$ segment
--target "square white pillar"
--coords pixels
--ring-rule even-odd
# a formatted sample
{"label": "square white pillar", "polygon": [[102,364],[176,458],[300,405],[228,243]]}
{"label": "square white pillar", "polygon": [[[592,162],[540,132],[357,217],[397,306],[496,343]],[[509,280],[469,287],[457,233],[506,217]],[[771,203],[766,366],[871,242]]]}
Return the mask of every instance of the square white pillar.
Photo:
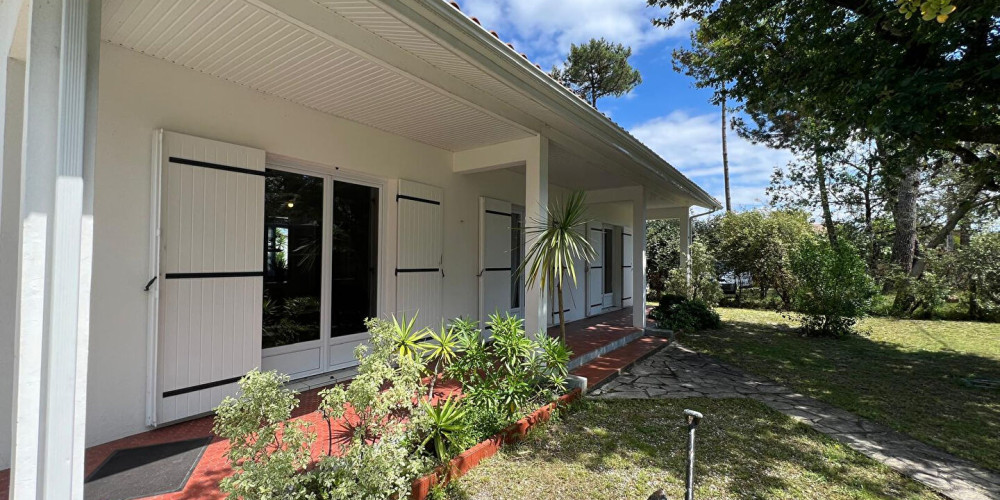
{"label": "square white pillar", "polygon": [[89,307],[93,164],[95,135],[97,77],[100,46],[100,0],[31,1],[30,24],[27,28],[27,57],[20,174],[23,187],[19,218],[20,238],[15,355],[14,436],[12,450],[11,492],[12,498],[83,498],[83,491]]}
{"label": "square white pillar", "polygon": [[646,235],[646,206],[644,189],[640,186],[633,200],[632,221],[633,246],[632,267],[633,276],[631,296],[633,297],[632,309],[633,326],[640,328],[645,328],[646,308],[646,263],[645,259]]}
{"label": "square white pillar", "polygon": [[[547,137],[538,135],[537,140],[537,145],[530,150],[525,161],[525,202],[526,227],[547,225],[548,189],[548,166],[549,146]],[[549,315],[547,291],[541,288],[540,282],[526,289],[524,307],[525,329],[528,334],[533,335],[546,330]],[[534,235],[528,234],[526,238],[526,247],[530,248],[534,240]]]}

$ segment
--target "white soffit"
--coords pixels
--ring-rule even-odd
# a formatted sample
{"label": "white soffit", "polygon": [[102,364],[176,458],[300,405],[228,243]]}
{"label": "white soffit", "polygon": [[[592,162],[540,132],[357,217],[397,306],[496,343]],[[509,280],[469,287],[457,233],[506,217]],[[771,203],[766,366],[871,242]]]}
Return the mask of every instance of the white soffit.
{"label": "white soffit", "polygon": [[522,109],[539,106],[534,101],[443,46],[438,42],[427,36],[370,0],[312,0],[366,29],[430,64],[497,98]]}
{"label": "white soffit", "polygon": [[102,15],[102,38],[108,42],[315,109],[448,150],[456,151],[528,137],[525,131],[488,113],[342,47],[242,0],[105,0]]}

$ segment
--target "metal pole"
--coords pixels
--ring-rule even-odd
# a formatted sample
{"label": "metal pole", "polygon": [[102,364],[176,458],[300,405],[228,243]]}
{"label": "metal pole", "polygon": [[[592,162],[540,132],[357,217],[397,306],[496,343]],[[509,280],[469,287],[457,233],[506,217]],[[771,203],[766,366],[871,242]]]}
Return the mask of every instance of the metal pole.
{"label": "metal pole", "polygon": [[686,500],[693,500],[694,496],[694,474],[695,452],[695,429],[703,417],[701,413],[686,408],[683,413],[686,417],[688,425],[688,465],[686,475]]}

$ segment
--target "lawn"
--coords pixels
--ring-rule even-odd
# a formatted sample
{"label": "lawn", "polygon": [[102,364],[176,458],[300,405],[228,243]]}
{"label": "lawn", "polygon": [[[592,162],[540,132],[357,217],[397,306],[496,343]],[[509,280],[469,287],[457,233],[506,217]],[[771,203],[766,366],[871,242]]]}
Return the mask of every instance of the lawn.
{"label": "lawn", "polygon": [[549,499],[645,499],[658,488],[663,488],[669,498],[683,498],[686,461],[686,428],[680,412],[690,406],[707,414],[697,434],[696,498],[793,498],[798,499],[939,498],[923,486],[753,400],[688,399],[684,400],[586,400],[573,408],[563,420],[540,428],[520,444],[504,448],[498,455],[480,464],[450,489],[449,498],[504,499],[544,498]]}
{"label": "lawn", "polygon": [[972,387],[968,379],[1000,380],[1000,324],[945,321],[900,320],[886,318],[868,318],[860,324],[864,335],[843,339],[803,338],[795,330],[795,323],[774,312],[756,310],[719,308],[725,326],[719,330],[680,335],[682,344],[740,367],[750,372],[771,378],[800,392],[879,422],[990,469],[1000,471],[1000,390]]}

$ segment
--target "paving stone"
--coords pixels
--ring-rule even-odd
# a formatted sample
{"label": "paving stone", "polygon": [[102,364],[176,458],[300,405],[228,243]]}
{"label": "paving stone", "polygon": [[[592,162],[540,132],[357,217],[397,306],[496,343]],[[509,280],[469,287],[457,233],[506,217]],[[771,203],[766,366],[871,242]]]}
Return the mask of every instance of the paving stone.
{"label": "paving stone", "polygon": [[958,500],[1000,500],[1000,475],[978,468],[972,464],[914,439],[836,407],[805,396],[770,380],[749,375],[737,368],[674,343],[632,367],[613,381],[590,394],[595,398],[650,399],[680,399],[698,397],[721,398],[753,398],[776,410],[803,422],[866,455],[910,476],[947,497]]}

